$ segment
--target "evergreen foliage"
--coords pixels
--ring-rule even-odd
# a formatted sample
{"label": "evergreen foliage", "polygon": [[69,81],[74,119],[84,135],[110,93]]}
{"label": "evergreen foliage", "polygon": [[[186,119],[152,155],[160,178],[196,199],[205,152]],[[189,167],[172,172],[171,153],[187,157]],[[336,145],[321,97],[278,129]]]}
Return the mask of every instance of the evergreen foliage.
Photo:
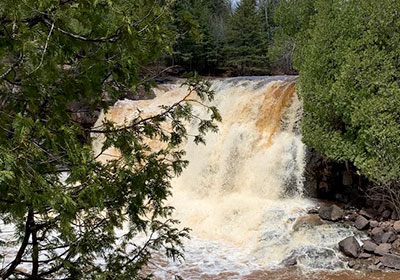
{"label": "evergreen foliage", "polygon": [[[181,100],[158,115],[148,118],[136,118],[129,126],[119,127],[107,122],[103,128],[94,130],[84,125],[76,115],[82,113],[72,109],[74,103],[79,102],[89,114],[100,108],[106,109],[115,100],[129,92],[134,93],[141,87],[150,88],[150,79],[141,77],[140,71],[148,63],[155,60],[163,52],[171,49],[174,32],[169,29],[170,5],[169,1],[83,0],[4,0],[0,6],[0,169],[0,221],[16,225],[19,249],[14,260],[0,270],[1,279],[15,278],[22,279],[148,279],[151,275],[143,269],[155,251],[175,259],[181,257],[182,238],[188,237],[188,229],[176,229],[176,221],[171,218],[172,208],[164,206],[164,202],[170,193],[170,178],[179,174],[187,164],[178,145],[187,137],[183,122],[195,117],[185,99]],[[114,145],[121,153],[121,158],[103,163],[97,162],[91,147],[91,135],[106,134],[105,149]],[[216,130],[215,121],[221,119],[215,107],[208,107],[210,118],[199,122],[199,132],[194,141],[204,142],[203,135],[209,130]],[[202,100],[212,99],[213,95],[208,84],[195,79],[187,81],[188,90],[197,92]],[[154,152],[145,143],[149,139],[165,142],[165,148]],[[167,119],[172,120],[171,132],[166,132],[160,127]],[[137,234],[148,234],[144,243],[135,243]],[[30,271],[17,270],[22,263],[31,265]]]}
{"label": "evergreen foliage", "polygon": [[195,70],[209,75],[212,71],[216,71],[221,65],[224,60],[223,48],[226,40],[226,29],[227,21],[230,11],[230,5],[228,1],[224,0],[185,0],[181,1],[177,1],[174,7],[175,21],[179,36],[174,48],[174,62],[184,67],[189,71]]}
{"label": "evergreen foliage", "polygon": [[227,44],[225,51],[227,58],[227,63],[238,68],[238,73],[242,75],[248,71],[250,67],[258,67],[266,69],[267,67],[267,34],[265,31],[265,24],[263,24],[263,14],[256,4],[256,0],[242,0],[230,18]]}
{"label": "evergreen foliage", "polygon": [[299,86],[304,103],[303,137],[306,143],[336,160],[352,162],[366,176],[381,183],[400,182],[400,48],[400,21],[399,17],[400,2],[396,0],[354,0],[350,1],[340,0],[327,1],[319,0],[314,3],[315,14],[306,28],[302,29],[297,41],[295,64],[300,74]]}

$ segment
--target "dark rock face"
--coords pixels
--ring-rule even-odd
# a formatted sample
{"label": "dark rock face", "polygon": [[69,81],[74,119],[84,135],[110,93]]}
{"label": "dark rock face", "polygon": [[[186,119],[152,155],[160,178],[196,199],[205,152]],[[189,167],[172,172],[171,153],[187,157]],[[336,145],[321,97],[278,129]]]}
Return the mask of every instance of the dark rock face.
{"label": "dark rock face", "polygon": [[371,233],[372,239],[378,244],[382,243],[382,238],[384,234],[384,232],[382,228],[378,227],[377,227],[375,228],[371,231]]}
{"label": "dark rock face", "polygon": [[333,206],[322,206],[319,211],[319,215],[321,219],[332,221],[337,221],[343,218],[344,214],[343,210],[337,206],[335,205],[331,205]]}
{"label": "dark rock face", "polygon": [[365,250],[363,251],[370,252],[374,252],[377,246],[378,245],[373,242],[369,240],[368,240],[366,241],[365,241],[362,247]]}
{"label": "dark rock face", "polygon": [[374,252],[376,255],[380,255],[382,256],[389,253],[390,250],[392,246],[390,245],[392,244],[384,243],[379,245],[378,245],[374,251]]}
{"label": "dark rock face", "polygon": [[357,229],[362,230],[367,229],[369,226],[369,222],[366,218],[361,215],[359,215],[355,221],[355,223],[354,224]]}
{"label": "dark rock face", "polygon": [[360,255],[361,251],[361,248],[358,242],[354,236],[350,236],[352,237],[347,237],[347,238],[339,242],[339,247],[340,251],[344,253],[345,255],[349,257],[356,258]]}
{"label": "dark rock face", "polygon": [[400,256],[398,256],[391,254],[386,254],[382,257],[381,261],[383,265],[389,268],[391,268],[395,269],[400,270]]}

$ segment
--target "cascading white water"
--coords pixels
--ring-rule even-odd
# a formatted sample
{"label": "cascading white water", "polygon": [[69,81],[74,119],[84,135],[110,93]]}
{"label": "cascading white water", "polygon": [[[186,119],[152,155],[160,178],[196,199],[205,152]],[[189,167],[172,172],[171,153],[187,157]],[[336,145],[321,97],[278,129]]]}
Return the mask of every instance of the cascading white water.
{"label": "cascading white water", "polygon": [[[161,260],[154,272],[162,279],[168,279],[168,273],[178,272],[189,279],[221,278],[240,279],[254,271],[267,267],[276,267],[286,258],[292,254],[297,254],[300,265],[309,268],[333,268],[340,267],[341,263],[334,248],[341,239],[352,234],[351,229],[341,226],[326,224],[305,213],[314,204],[303,196],[303,173],[305,157],[305,148],[301,140],[299,125],[303,107],[295,91],[295,77],[265,77],[263,78],[234,78],[213,80],[212,86],[216,93],[213,105],[217,106],[223,118],[218,133],[209,133],[206,138],[206,145],[196,145],[190,140],[182,148],[186,150],[190,164],[180,177],[173,179],[173,195],[168,202],[176,208],[175,217],[181,221],[183,226],[191,227],[193,239],[186,244],[186,260],[182,265]],[[157,96],[154,100],[138,101],[120,101],[107,113],[106,118],[121,125],[137,117],[140,108],[142,116],[154,115],[160,111],[159,105],[171,105],[186,94],[186,90],[177,84],[162,85],[156,91]],[[118,156],[118,152],[110,148],[99,160],[104,160]],[[201,106],[193,108],[199,117],[208,117]],[[98,138],[94,145],[94,150],[97,154],[101,148],[102,138]],[[196,128],[196,122],[188,124],[189,135]],[[101,115],[95,126],[100,126],[105,116]],[[229,273],[228,277],[223,277],[224,273]]]}

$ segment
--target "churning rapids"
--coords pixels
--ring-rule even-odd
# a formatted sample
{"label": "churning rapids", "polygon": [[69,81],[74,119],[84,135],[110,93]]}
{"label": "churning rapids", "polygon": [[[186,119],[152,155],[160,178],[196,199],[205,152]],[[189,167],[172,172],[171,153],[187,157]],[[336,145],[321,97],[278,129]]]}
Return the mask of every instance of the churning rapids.
{"label": "churning rapids", "polygon": [[[192,230],[192,239],[186,243],[186,260],[182,263],[175,263],[162,259],[158,260],[154,267],[154,273],[160,279],[171,279],[174,272],[188,279],[299,279],[299,273],[307,279],[314,277],[318,279],[344,279],[349,272],[338,272],[346,267],[336,247],[338,242],[349,235],[353,235],[352,229],[343,225],[323,223],[317,218],[307,215],[307,210],[315,204],[303,196],[303,173],[305,161],[305,147],[301,140],[300,125],[302,105],[295,91],[295,76],[253,78],[249,77],[218,79],[212,80],[212,87],[216,94],[213,104],[219,109],[223,119],[218,133],[208,133],[205,146],[188,141],[184,146],[190,164],[180,177],[173,179],[173,196],[168,202],[176,208],[175,217]],[[101,115],[95,126],[100,126],[105,118],[121,125],[133,120],[140,112],[144,118],[161,112],[160,105],[171,105],[185,96],[188,92],[177,83],[160,85],[155,91],[157,98],[150,100],[132,101],[128,100],[120,101],[105,115]],[[282,261],[295,254],[298,264],[296,269],[282,268]],[[100,159],[105,160],[119,155],[117,151],[109,148]],[[208,115],[201,106],[194,108],[197,115],[204,118]],[[99,137],[94,145],[95,153],[100,151],[103,139]],[[196,123],[188,124],[188,133],[195,129]]]}

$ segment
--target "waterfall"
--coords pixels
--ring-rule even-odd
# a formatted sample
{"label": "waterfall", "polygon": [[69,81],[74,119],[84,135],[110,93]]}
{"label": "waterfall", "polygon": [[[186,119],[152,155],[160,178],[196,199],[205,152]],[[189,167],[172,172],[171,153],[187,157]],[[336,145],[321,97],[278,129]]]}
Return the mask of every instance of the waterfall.
{"label": "waterfall", "polygon": [[[179,272],[189,279],[215,279],[216,275],[222,279],[225,272],[233,273],[228,279],[238,279],[259,269],[278,267],[286,257],[296,254],[299,265],[311,269],[330,268],[339,268],[343,266],[335,248],[338,241],[352,234],[352,230],[344,226],[325,223],[315,217],[307,214],[307,209],[315,204],[303,196],[303,173],[305,162],[305,147],[301,140],[300,122],[302,114],[302,104],[295,90],[296,77],[283,76],[255,78],[250,77],[219,79],[212,80],[212,87],[216,93],[213,103],[219,110],[223,119],[218,133],[209,133],[206,137],[206,145],[196,145],[190,139],[181,147],[187,152],[186,158],[190,163],[186,170],[172,181],[172,197],[167,202],[176,208],[174,217],[181,221],[183,226],[191,228],[193,239],[186,243],[186,261],[182,265],[166,261],[161,261],[155,273],[162,279],[169,279],[162,272]],[[144,117],[160,113],[160,105],[171,105],[187,93],[178,82],[160,86],[155,90],[156,98],[151,100],[133,101],[129,100],[119,101],[106,114],[102,113],[95,126],[100,126],[105,118],[120,125],[130,121],[140,114]],[[105,160],[118,156],[118,151],[111,148],[99,158]],[[100,137],[95,140],[94,147],[95,154],[100,151],[103,139]],[[201,117],[207,117],[204,107],[194,107],[194,112]],[[196,121],[187,124],[189,135],[196,129]]]}

